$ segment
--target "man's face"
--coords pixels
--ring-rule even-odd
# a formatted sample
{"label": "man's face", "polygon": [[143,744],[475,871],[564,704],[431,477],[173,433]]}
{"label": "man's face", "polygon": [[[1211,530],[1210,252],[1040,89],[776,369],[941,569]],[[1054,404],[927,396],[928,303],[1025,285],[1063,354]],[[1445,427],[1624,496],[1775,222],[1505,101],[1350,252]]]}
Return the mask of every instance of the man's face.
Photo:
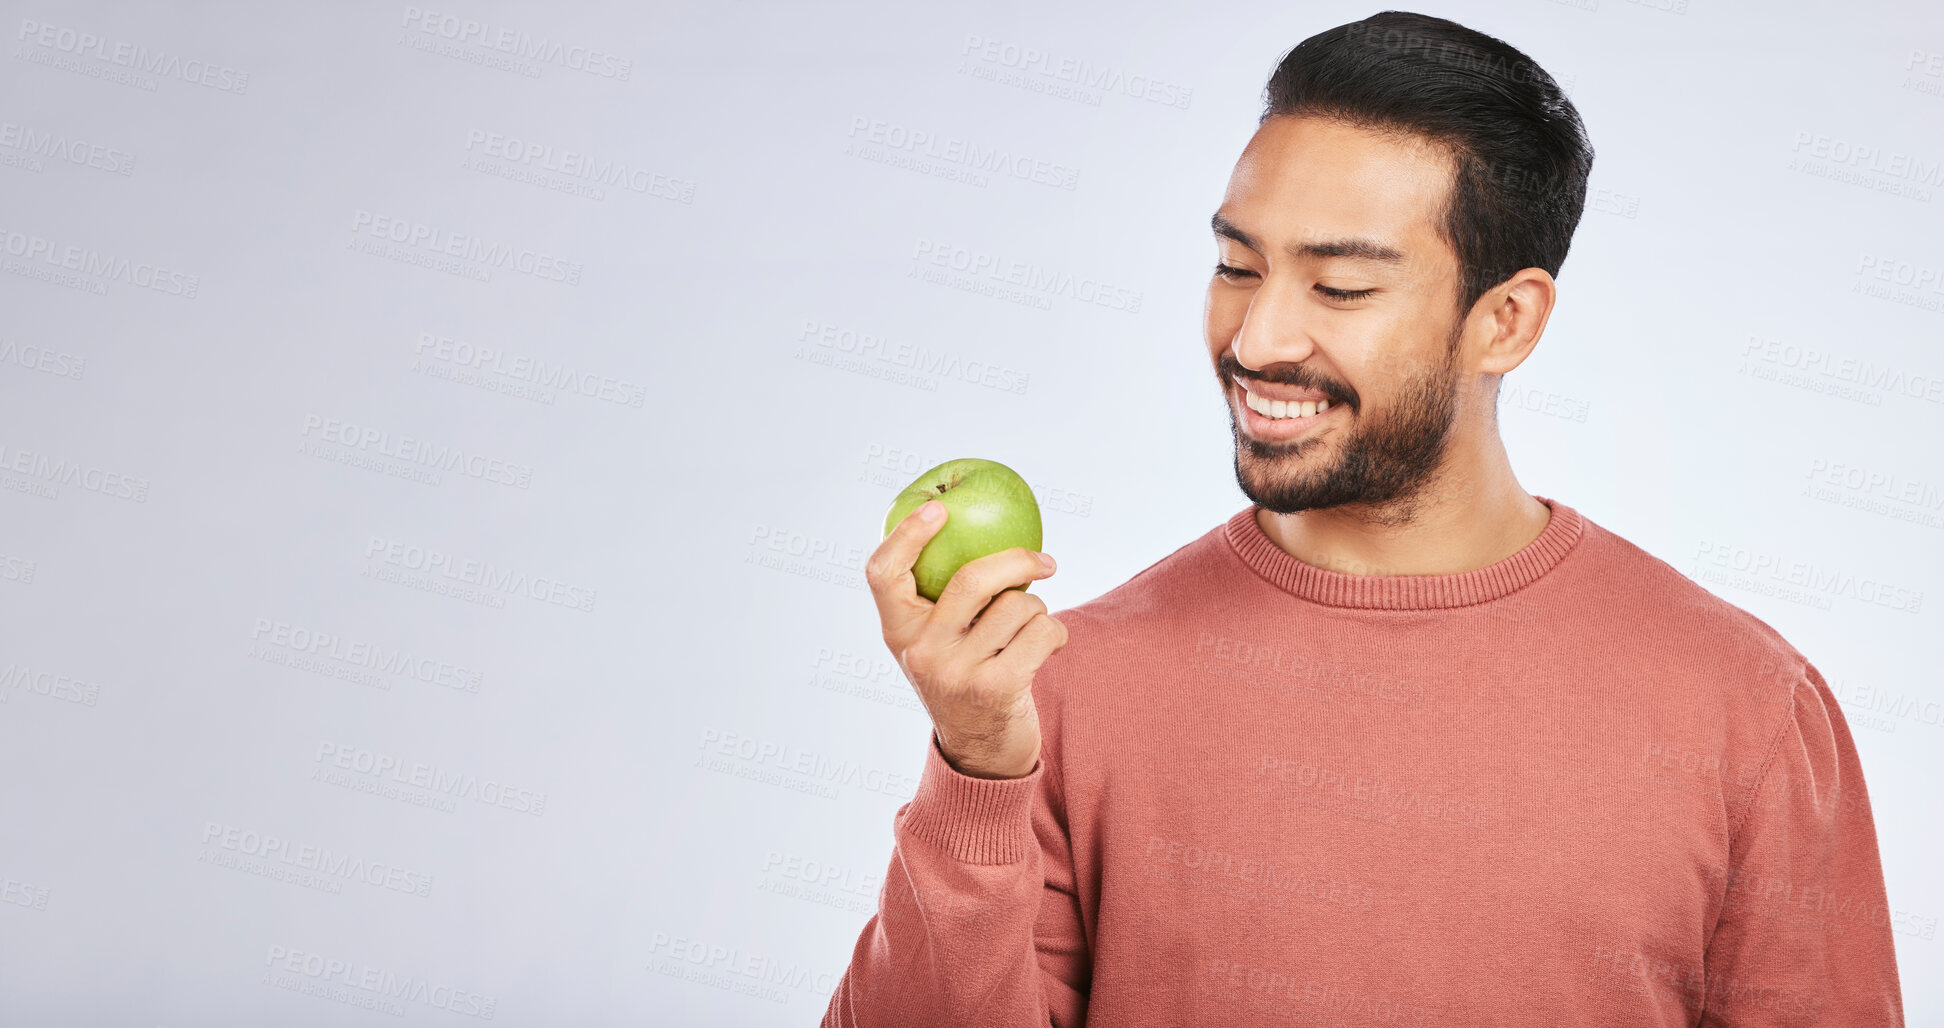
{"label": "man's face", "polygon": [[[1319,119],[1278,116],[1263,123],[1238,161],[1215,219],[1219,261],[1235,271],[1218,271],[1210,282],[1205,308],[1205,336],[1228,401],[1235,436],[1237,481],[1250,500],[1278,514],[1357,504],[1386,505],[1394,516],[1442,461],[1459,408],[1457,257],[1437,232],[1452,170],[1445,152],[1415,138],[1373,132]],[[1324,410],[1290,418],[1312,404]]]}

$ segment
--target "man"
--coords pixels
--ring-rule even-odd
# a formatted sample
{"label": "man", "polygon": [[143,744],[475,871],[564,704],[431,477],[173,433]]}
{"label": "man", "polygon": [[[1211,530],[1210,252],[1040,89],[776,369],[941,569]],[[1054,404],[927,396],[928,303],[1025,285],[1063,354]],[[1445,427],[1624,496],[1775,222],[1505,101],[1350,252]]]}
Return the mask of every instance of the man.
{"label": "man", "polygon": [[967,563],[934,604],[917,597],[909,568],[943,521],[934,501],[894,528],[866,568],[887,641],[936,727],[915,798],[898,812],[890,871],[824,1019],[836,1026],[1520,1025],[1897,1025],[1902,1009],[1874,830],[1854,743],[1824,677],[1775,631],[1564,504],[1521,489],[1495,429],[1496,386],[1532,352],[1547,322],[1593,158],[1576,111],[1545,72],[1504,42],[1440,19],[1391,11],[1306,39],[1269,80],[1266,111],[1212,220],[1220,259],[1206,299],[1206,342],[1235,427],[1237,480],[1253,504],[1105,595],[1054,616],[1020,585],[1052,575],[1051,558],[1018,548]]}

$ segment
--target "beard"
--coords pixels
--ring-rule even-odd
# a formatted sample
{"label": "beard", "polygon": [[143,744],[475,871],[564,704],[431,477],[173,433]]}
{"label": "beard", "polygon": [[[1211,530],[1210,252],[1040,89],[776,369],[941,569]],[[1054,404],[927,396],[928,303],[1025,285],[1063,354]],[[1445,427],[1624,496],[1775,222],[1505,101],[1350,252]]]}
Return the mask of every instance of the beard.
{"label": "beard", "polygon": [[1366,420],[1359,394],[1341,383],[1322,379],[1300,365],[1267,375],[1251,375],[1227,352],[1216,362],[1227,396],[1233,377],[1293,385],[1327,393],[1333,407],[1343,403],[1351,409],[1351,427],[1338,431],[1335,458],[1316,466],[1327,446],[1322,439],[1309,438],[1273,443],[1252,439],[1242,428],[1233,402],[1227,404],[1236,443],[1235,469],[1238,485],[1252,502],[1278,515],[1349,506],[1360,507],[1363,521],[1379,524],[1404,524],[1416,518],[1418,495],[1433,479],[1444,458],[1456,416],[1458,377],[1455,371],[1460,326],[1454,326],[1441,363],[1409,378],[1389,407]]}

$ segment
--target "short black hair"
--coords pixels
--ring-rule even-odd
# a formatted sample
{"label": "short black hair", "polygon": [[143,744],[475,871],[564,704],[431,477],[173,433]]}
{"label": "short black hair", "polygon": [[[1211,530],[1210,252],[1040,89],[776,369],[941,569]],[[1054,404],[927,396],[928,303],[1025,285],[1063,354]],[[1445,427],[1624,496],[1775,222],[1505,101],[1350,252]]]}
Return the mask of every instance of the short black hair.
{"label": "short black hair", "polygon": [[1386,11],[1312,35],[1286,53],[1265,87],[1265,108],[1258,124],[1274,116],[1316,116],[1364,127],[1425,137],[1446,147],[1456,169],[1439,229],[1459,263],[1458,310],[1462,317],[1485,292],[1522,268],[1538,267],[1557,277],[1581,215],[1594,154],[1577,111],[1554,79],[1521,51],[1496,38],[1448,20],[1410,12]]}

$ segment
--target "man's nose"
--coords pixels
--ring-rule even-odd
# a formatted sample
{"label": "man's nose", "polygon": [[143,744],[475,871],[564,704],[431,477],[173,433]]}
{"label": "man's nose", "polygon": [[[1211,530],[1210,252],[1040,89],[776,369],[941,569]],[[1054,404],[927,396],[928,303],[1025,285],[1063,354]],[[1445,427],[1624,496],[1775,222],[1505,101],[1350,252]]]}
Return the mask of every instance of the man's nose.
{"label": "man's nose", "polygon": [[1252,372],[1276,363],[1300,363],[1314,353],[1315,345],[1311,332],[1317,312],[1307,289],[1292,277],[1272,275],[1265,276],[1253,295],[1241,326],[1231,344],[1235,358]]}

